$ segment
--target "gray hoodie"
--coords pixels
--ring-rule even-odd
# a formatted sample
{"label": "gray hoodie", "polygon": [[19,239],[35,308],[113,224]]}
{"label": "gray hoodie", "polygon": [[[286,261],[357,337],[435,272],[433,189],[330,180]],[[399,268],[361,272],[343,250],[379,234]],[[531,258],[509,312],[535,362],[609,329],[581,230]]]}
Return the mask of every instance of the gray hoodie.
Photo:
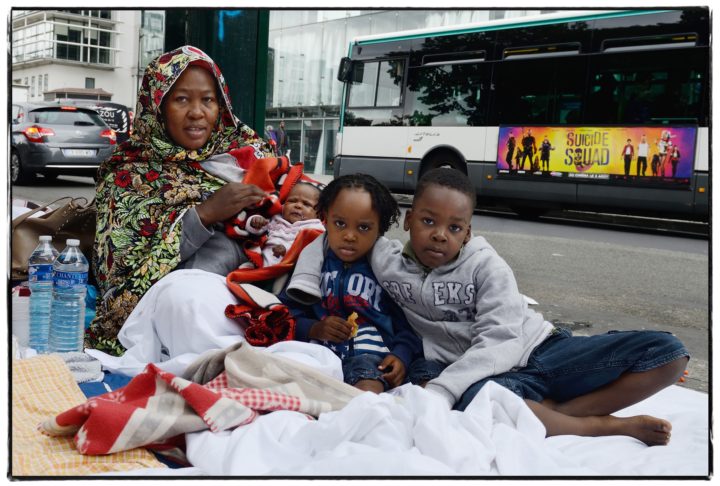
{"label": "gray hoodie", "polygon": [[[529,308],[519,291],[511,269],[484,238],[478,236],[472,238],[462,249],[455,260],[435,269],[426,269],[404,252],[402,242],[381,237],[375,245],[370,258],[372,267],[377,279],[401,307],[412,327],[422,339],[425,358],[449,365],[438,377],[428,382],[426,388],[443,395],[452,406],[472,384],[485,378],[525,366],[532,351],[546,338],[553,328],[542,316]],[[319,298],[319,280],[321,259],[325,236],[318,238],[302,252],[287,291],[290,296],[300,301],[311,302]]]}

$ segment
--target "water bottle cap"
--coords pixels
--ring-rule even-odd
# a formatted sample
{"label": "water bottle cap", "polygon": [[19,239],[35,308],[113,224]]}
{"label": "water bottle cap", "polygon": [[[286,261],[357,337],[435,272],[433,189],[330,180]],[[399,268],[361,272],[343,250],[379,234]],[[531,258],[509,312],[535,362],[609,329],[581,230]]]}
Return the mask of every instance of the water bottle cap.
{"label": "water bottle cap", "polygon": [[79,242],[80,243],[78,239],[67,239],[66,241],[66,245],[69,246],[79,246]]}
{"label": "water bottle cap", "polygon": [[52,241],[52,236],[48,235],[43,235],[39,236],[39,241]]}

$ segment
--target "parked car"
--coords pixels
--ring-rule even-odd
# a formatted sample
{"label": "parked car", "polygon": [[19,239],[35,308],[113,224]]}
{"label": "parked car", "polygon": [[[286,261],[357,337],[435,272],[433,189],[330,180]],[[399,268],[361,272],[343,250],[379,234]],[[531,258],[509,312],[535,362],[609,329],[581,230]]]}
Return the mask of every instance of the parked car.
{"label": "parked car", "polygon": [[127,106],[122,104],[108,101],[102,101],[80,100],[64,98],[66,99],[55,100],[55,103],[69,105],[86,107],[97,111],[105,123],[116,132],[117,144],[121,144],[128,139],[130,134],[132,121],[132,113]]}
{"label": "parked car", "polygon": [[12,105],[12,131],[10,173],[10,184],[21,184],[31,182],[37,173],[47,178],[53,178],[60,174],[90,175],[95,176],[98,166],[110,156],[116,143],[116,134],[103,120],[96,111],[85,107],[52,103],[18,103]]}

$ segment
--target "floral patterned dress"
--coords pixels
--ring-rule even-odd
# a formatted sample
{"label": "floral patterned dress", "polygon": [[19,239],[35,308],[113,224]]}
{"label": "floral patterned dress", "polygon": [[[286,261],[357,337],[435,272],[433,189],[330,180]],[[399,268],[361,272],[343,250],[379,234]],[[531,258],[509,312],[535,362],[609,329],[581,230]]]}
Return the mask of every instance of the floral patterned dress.
{"label": "floral patterned dress", "polygon": [[[226,182],[202,170],[199,162],[215,155],[246,146],[252,147],[256,158],[274,157],[270,146],[233,115],[227,87],[219,69],[211,58],[195,47],[185,46],[156,58],[146,68],[139,94],[132,134],[99,169],[96,194],[97,224],[93,260],[99,291],[96,315],[85,335],[85,346],[120,355],[125,350],[116,339],[119,330],[140,299],[151,286],[180,264],[180,244],[182,232],[182,215],[190,208],[204,201]],[[188,66],[200,66],[212,73],[218,84],[220,115],[214,132],[202,148],[190,152],[174,143],[167,134],[160,113],[161,101]]]}

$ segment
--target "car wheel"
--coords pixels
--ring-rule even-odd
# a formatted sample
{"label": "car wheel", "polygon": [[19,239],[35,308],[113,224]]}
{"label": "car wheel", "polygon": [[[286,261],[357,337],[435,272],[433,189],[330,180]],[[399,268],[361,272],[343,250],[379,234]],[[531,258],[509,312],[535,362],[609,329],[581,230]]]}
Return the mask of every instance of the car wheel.
{"label": "car wheel", "polygon": [[16,151],[12,151],[11,155],[10,166],[10,180],[11,184],[20,185],[25,184],[29,182],[33,179],[33,174],[29,174],[26,169],[24,169],[22,161],[19,155]]}

